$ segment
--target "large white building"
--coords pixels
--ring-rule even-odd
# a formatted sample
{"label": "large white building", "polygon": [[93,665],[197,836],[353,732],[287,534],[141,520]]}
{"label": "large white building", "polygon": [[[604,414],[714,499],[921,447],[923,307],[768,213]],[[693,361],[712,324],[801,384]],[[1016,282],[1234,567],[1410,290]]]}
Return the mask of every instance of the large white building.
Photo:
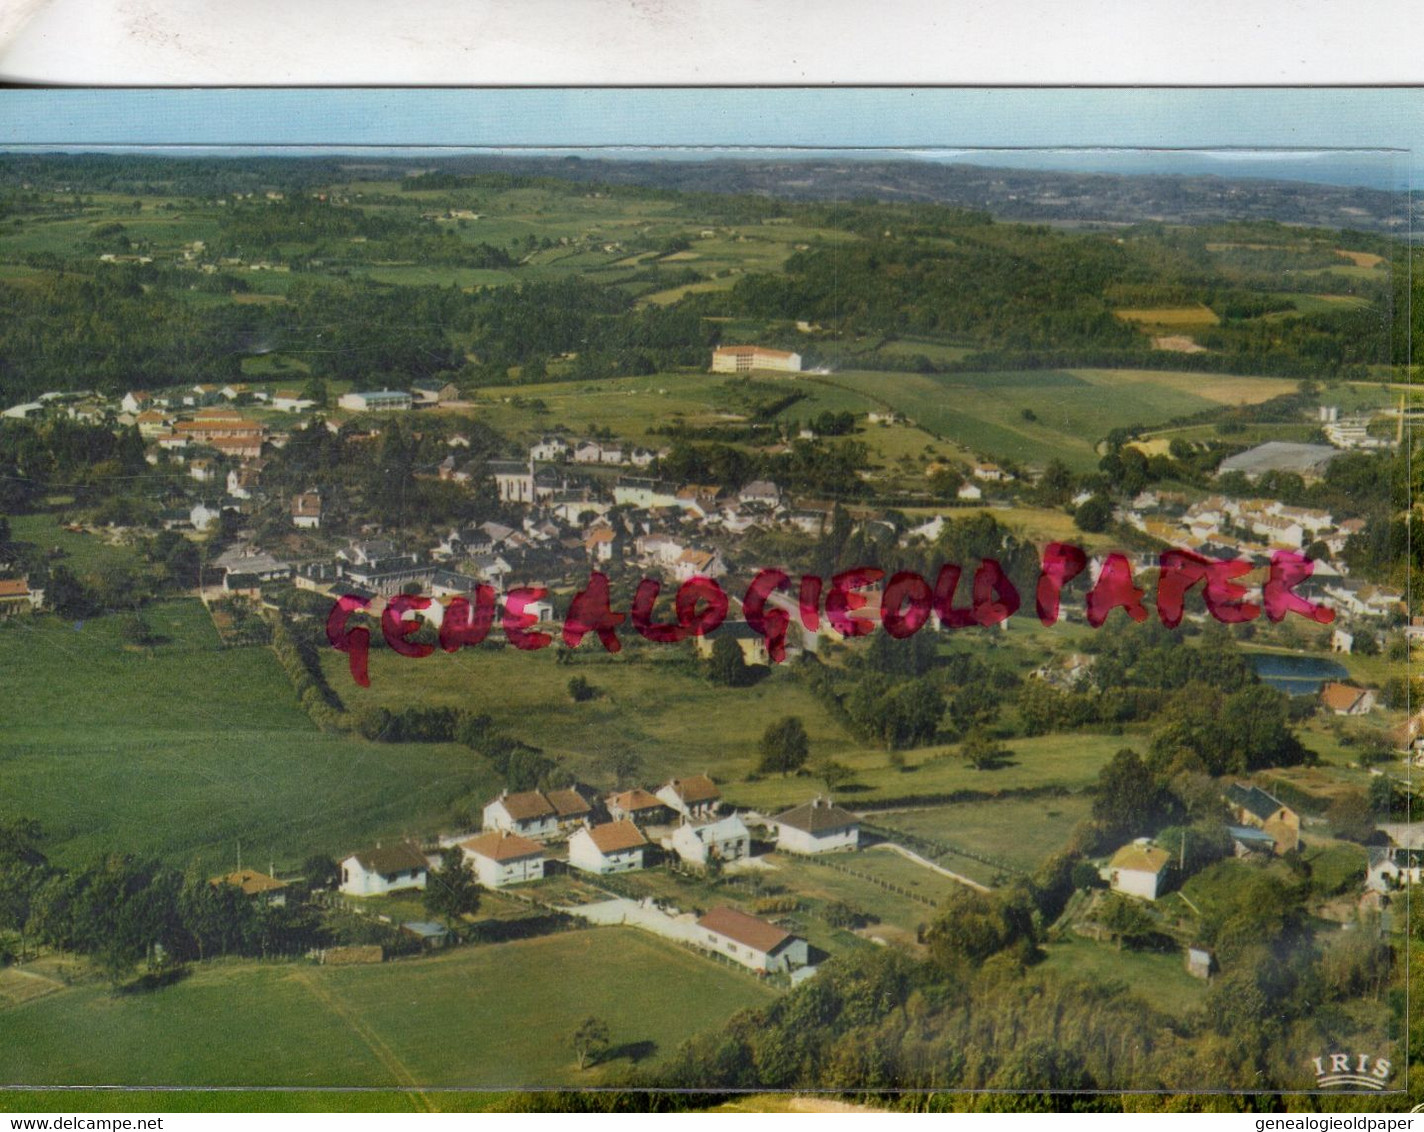
{"label": "large white building", "polygon": [[409,843],[399,843],[394,845],[362,851],[351,855],[341,862],[341,882],[339,888],[343,894],[360,896],[379,895],[407,888],[425,889],[428,866],[426,857],[417,846]]}
{"label": "large white building", "polygon": [[465,859],[474,870],[481,886],[491,889],[542,878],[544,874],[544,850],[540,844],[522,836],[504,831],[491,831],[459,843]]}
{"label": "large white building", "polygon": [[751,345],[718,347],[713,352],[711,370],[715,373],[748,373],[758,369],[784,372],[801,372],[802,358],[796,353]]}
{"label": "large white building", "polygon": [[341,396],[337,402],[340,408],[358,412],[400,410],[410,410],[414,401],[411,393],[404,391],[381,390],[380,391],[351,392]]}
{"label": "large white building", "polygon": [[824,798],[817,798],[770,819],[778,831],[777,844],[778,850],[806,854],[857,849],[859,841],[859,818]]}

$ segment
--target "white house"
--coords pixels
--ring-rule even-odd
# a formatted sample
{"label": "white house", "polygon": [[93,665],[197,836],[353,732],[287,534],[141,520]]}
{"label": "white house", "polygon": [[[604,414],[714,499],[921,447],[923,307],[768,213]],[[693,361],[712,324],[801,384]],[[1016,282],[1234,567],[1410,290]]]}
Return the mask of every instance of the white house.
{"label": "white house", "polygon": [[773,817],[770,822],[777,828],[777,846],[779,850],[805,854],[812,854],[847,849],[857,849],[859,840],[859,818],[832,803],[828,798],[818,798]]}
{"label": "white house", "polygon": [[401,889],[415,888],[424,890],[427,880],[427,859],[417,846],[408,842],[355,853],[342,861],[340,891],[345,894],[362,896],[383,894]]}
{"label": "white house", "polygon": [[1371,891],[1386,892],[1417,884],[1424,878],[1424,849],[1414,848],[1402,848],[1391,845],[1370,847],[1368,851],[1368,861],[1365,887]]}
{"label": "white house", "polygon": [[322,499],[319,492],[313,490],[295,495],[291,502],[291,517],[293,525],[302,529],[319,529],[322,516]]}
{"label": "white house", "polygon": [[532,791],[509,794],[506,790],[484,807],[482,828],[486,831],[502,831],[540,840],[552,837],[558,833],[558,811],[541,792]]}
{"label": "white house", "polygon": [[623,820],[578,829],[568,840],[569,865],[584,871],[599,874],[636,870],[644,867],[644,851],[648,843],[643,835],[631,821]]}
{"label": "white house", "polygon": [[737,814],[715,820],[708,819],[688,821],[679,826],[666,844],[688,865],[706,865],[711,859],[723,863],[744,859],[750,855],[750,834],[745,824]]}
{"label": "white house", "polygon": [[714,782],[705,773],[681,779],[674,778],[657,790],[655,796],[673,810],[685,818],[708,817],[715,813],[721,795]]}
{"label": "white house", "polygon": [[605,800],[605,805],[611,817],[616,821],[625,820],[636,821],[645,824],[658,824],[672,819],[671,808],[661,799],[638,786],[630,790],[608,796]]}
{"label": "white house", "polygon": [[809,957],[806,941],[766,921],[726,906],[711,909],[697,921],[699,943],[709,950],[722,954],[751,969],[760,972],[789,971],[807,964]]}
{"label": "white house", "polygon": [[491,831],[459,843],[466,861],[472,866],[481,885],[491,889],[542,878],[544,874],[544,850],[540,844],[522,836],[504,831]]}
{"label": "white house", "polygon": [[207,531],[221,517],[218,509],[209,506],[205,503],[200,501],[191,508],[189,514],[190,523],[197,532]]}
{"label": "white house", "polygon": [[1134,842],[1121,848],[1113,855],[1108,865],[1110,885],[1113,891],[1150,900],[1157,900],[1171,859],[1166,850],[1146,844]]}
{"label": "white house", "polygon": [[571,451],[567,442],[562,437],[553,436],[542,438],[529,449],[530,460],[545,462],[551,462],[563,459]]}

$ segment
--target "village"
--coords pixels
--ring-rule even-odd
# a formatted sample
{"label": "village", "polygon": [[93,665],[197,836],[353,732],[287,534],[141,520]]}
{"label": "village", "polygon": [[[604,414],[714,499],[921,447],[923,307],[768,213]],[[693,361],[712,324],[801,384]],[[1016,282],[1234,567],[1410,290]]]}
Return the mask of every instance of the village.
{"label": "village", "polygon": [[[1325,994],[1319,1024],[1379,1045],[1392,1024],[1396,962],[1418,930],[1408,897],[1424,876],[1424,717],[1411,667],[1424,624],[1411,614],[1408,428],[1421,409],[1386,365],[1226,364],[1228,346],[1270,328],[1328,336],[1304,290],[1285,307],[1250,260],[1260,311],[1231,297],[1160,310],[1106,288],[1078,356],[1026,356],[983,310],[942,331],[834,323],[816,297],[838,216],[742,203],[751,220],[647,221],[643,202],[541,184],[446,190],[412,177],[344,193],[319,185],[191,198],[209,233],[141,200],[118,233],[86,221],[74,244],[114,305],[176,294],[223,343],[208,357],[40,383],[0,411],[0,642],[29,711],[13,745],[14,799],[0,819],[0,924],[0,1010],[34,1028],[68,1010],[125,1012],[218,993],[248,1020],[283,1016],[272,1082],[354,1073],[293,1003],[310,993],[320,1020],[361,1014],[397,1055],[366,1043],[396,1083],[601,1084],[693,1055],[747,1024],[883,975],[932,1014],[998,996],[1095,996],[1151,1034],[1118,1042],[1122,1081],[1150,1054],[1255,1032]],[[852,234],[864,282],[934,238],[866,213]],[[1010,277],[1008,247],[1065,238],[951,214],[931,219]],[[1349,261],[1371,287],[1379,258],[1319,241],[1311,256]],[[1071,249],[1118,257],[1138,232]],[[329,233],[303,252],[277,236],[307,227]],[[440,1032],[479,1054],[421,1051]],[[575,1032],[615,1032],[600,1059]]]}

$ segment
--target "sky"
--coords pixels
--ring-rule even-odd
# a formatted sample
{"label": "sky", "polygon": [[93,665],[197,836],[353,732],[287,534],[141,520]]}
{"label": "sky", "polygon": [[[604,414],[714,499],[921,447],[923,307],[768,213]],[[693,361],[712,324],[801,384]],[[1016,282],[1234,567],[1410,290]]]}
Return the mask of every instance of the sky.
{"label": "sky", "polygon": [[1424,180],[1424,90],[1417,88],[895,88],[275,89],[42,89],[6,91],[0,99],[0,147],[80,149],[119,146],[183,146],[313,150],[412,147],[535,149],[602,147],[605,156],[656,157],[664,147],[682,147],[681,158],[853,149],[899,150],[905,157],[1112,172],[1217,172],[1227,176],[1266,176],[1401,189]]}

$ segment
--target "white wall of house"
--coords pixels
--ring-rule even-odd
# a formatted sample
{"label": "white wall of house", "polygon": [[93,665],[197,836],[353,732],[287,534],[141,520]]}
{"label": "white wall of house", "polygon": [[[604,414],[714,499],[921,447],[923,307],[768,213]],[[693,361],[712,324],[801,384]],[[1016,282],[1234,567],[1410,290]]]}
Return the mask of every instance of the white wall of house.
{"label": "white wall of house", "polygon": [[808,946],[806,941],[794,937],[773,954],[766,953],[717,933],[701,929],[698,943],[709,950],[726,956],[751,969],[772,972],[789,970],[794,967],[803,966],[808,962]]}
{"label": "white wall of house", "polygon": [[550,814],[545,817],[520,821],[516,821],[505,809],[500,799],[496,799],[484,806],[482,827],[484,831],[500,830],[536,839],[546,839],[558,833],[557,815]]}
{"label": "white wall of house", "polygon": [[1152,900],[1157,899],[1161,874],[1131,869],[1114,869],[1111,878],[1111,888],[1115,891]]}
{"label": "white wall of house", "polygon": [[586,830],[581,829],[570,838],[568,844],[570,865],[583,871],[602,875],[643,869],[644,846],[639,846],[605,855],[599,850]]}
{"label": "white wall of house", "polygon": [[365,869],[356,857],[352,856],[341,862],[342,880],[339,889],[342,893],[361,896],[380,895],[394,891],[411,888],[422,889],[426,887],[427,873],[424,868],[407,870],[391,875],[385,875]]}
{"label": "white wall of house", "polygon": [[534,856],[505,861],[500,861],[465,850],[465,858],[472,866],[481,885],[487,888],[498,888],[513,884],[542,879],[544,874],[544,857]]}
{"label": "white wall of house", "polygon": [[858,826],[821,835],[816,835],[785,825],[779,825],[778,830],[777,847],[781,850],[796,853],[811,854],[842,850],[852,850],[858,847]]}

